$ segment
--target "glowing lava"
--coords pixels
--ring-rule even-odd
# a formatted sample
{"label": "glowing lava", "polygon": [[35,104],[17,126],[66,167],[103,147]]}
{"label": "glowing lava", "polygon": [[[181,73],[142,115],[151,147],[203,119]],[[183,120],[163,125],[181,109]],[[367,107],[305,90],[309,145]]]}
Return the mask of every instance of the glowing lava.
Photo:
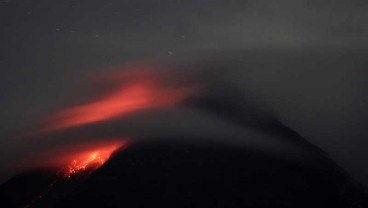
{"label": "glowing lava", "polygon": [[91,151],[80,153],[72,156],[73,159],[71,160],[66,169],[64,174],[63,175],[64,177],[69,178],[73,175],[77,174],[82,173],[87,170],[92,171],[96,170],[97,169],[103,165],[109,158],[114,151],[122,146],[123,145],[112,145],[101,148],[95,149]]}
{"label": "glowing lava", "polygon": [[[68,106],[42,118],[42,122],[24,134],[20,135],[18,138],[23,139],[23,138],[39,140],[44,139],[51,144],[40,147],[45,153],[40,153],[33,163],[52,164],[57,163],[63,167],[67,164],[66,177],[88,170],[99,168],[119,146],[108,147],[96,145],[97,140],[101,140],[105,138],[92,138],[88,139],[96,146],[92,148],[79,147],[78,144],[83,142],[76,139],[75,144],[68,146],[66,151],[63,147],[55,147],[53,140],[67,139],[65,144],[70,142],[74,137],[80,135],[73,133],[78,132],[78,128],[82,129],[81,133],[89,127],[99,127],[115,119],[125,118],[130,113],[161,108],[167,108],[176,107],[195,94],[200,93],[201,87],[197,86],[191,81],[190,77],[184,77],[185,73],[179,73],[178,70],[164,70],[158,66],[154,65],[149,67],[141,66],[132,68],[118,67],[115,71],[106,70],[105,74],[96,78],[89,86],[88,92],[92,93],[75,102],[73,106]],[[69,135],[71,132],[72,138],[65,139],[65,135]],[[57,141],[56,144],[63,144],[63,141]],[[99,131],[99,136],[105,131]],[[49,157],[43,157],[43,155],[49,155]],[[81,149],[84,153],[79,154]],[[52,145],[52,148],[45,148]],[[83,138],[85,142],[87,138]]]}

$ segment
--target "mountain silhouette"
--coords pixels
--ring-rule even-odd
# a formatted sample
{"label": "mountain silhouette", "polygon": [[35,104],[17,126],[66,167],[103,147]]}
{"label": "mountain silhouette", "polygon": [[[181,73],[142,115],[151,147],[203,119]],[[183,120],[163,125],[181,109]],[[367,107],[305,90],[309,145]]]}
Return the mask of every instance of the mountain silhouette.
{"label": "mountain silhouette", "polygon": [[359,207],[367,207],[367,200],[364,188],[355,182],[341,169],[328,158],[318,155],[301,161],[268,155],[238,147],[215,143],[183,142],[158,140],[135,143],[123,150],[115,152],[107,162],[98,170],[90,174],[75,176],[71,179],[56,179],[52,173],[44,170],[34,171],[22,174],[10,180],[0,187],[2,202],[7,207],[18,207],[26,202],[30,195],[39,193],[44,186],[52,181],[58,180],[50,190],[39,200],[28,207],[53,207],[57,208],[76,207],[303,207],[332,207],[336,208]]}

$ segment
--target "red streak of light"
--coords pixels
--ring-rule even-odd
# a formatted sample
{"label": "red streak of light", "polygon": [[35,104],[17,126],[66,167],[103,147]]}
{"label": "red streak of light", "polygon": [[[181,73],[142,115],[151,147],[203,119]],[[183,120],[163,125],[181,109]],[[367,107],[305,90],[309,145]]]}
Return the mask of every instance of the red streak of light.
{"label": "red streak of light", "polygon": [[103,88],[103,94],[97,93],[86,102],[65,108],[55,112],[43,119],[40,125],[34,129],[18,136],[18,138],[31,138],[41,134],[90,124],[102,122],[118,118],[130,113],[148,109],[161,108],[168,108],[176,106],[186,99],[194,94],[200,93],[202,87],[188,83],[183,82],[183,79],[179,80],[177,76],[173,76],[173,72],[161,71],[163,70],[153,64],[153,67],[130,68],[124,68],[124,66],[120,66],[114,71],[107,70],[105,73],[91,80],[93,85],[92,88],[96,88],[98,93]]}
{"label": "red streak of light", "polygon": [[48,125],[42,131],[47,132],[86,124],[93,123],[115,118],[127,113],[145,109],[163,107],[168,107],[173,106],[192,94],[193,89],[187,88],[178,88],[168,89],[164,87],[148,81],[149,82],[141,82],[119,87],[112,92],[94,101],[84,104],[68,108],[54,114],[49,117]]}

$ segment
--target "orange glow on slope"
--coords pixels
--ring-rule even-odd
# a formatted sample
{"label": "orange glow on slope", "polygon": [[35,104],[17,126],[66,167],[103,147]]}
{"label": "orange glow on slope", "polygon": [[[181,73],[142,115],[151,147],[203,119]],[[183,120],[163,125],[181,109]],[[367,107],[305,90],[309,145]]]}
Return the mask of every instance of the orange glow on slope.
{"label": "orange glow on slope", "polygon": [[[90,174],[94,171],[102,166],[110,157],[113,152],[118,149],[128,144],[128,140],[120,138],[113,139],[106,139],[106,141],[92,142],[81,144],[76,145],[72,147],[65,148],[61,148],[50,152],[43,156],[53,160],[51,160],[45,163],[46,167],[53,167],[58,169],[62,168],[56,173],[59,178],[49,183],[45,189],[40,193],[34,197],[23,206],[25,208],[33,207],[33,205],[37,203],[50,193],[50,191],[56,186],[57,188],[60,184],[59,182],[70,178],[75,175],[85,172],[86,176]],[[83,152],[79,151],[83,148]]]}
{"label": "orange glow on slope", "polygon": [[84,171],[89,170],[95,170],[102,166],[109,158],[113,152],[124,145],[124,143],[118,143],[120,144],[115,144],[97,148],[92,150],[83,152],[81,153],[75,154],[69,158],[72,158],[69,162],[66,169],[63,174],[64,177],[69,178],[73,175],[84,172]]}

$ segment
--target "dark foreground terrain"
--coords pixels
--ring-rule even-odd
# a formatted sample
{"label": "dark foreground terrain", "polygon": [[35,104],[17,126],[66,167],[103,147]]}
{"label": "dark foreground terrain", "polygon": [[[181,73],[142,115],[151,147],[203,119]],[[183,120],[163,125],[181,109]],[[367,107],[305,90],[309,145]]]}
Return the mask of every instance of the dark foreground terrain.
{"label": "dark foreground terrain", "polygon": [[8,181],[0,187],[2,207],[54,207],[60,208],[83,207],[199,207],[275,207],[306,208],[331,207],[335,208],[368,207],[367,199],[363,188],[350,179],[348,175],[327,158],[317,155],[305,160],[295,160],[261,154],[250,150],[217,144],[181,142],[137,142],[126,149],[116,152],[101,168],[91,174],[81,174],[68,179],[61,179],[56,176],[55,172],[42,170],[24,173]]}

